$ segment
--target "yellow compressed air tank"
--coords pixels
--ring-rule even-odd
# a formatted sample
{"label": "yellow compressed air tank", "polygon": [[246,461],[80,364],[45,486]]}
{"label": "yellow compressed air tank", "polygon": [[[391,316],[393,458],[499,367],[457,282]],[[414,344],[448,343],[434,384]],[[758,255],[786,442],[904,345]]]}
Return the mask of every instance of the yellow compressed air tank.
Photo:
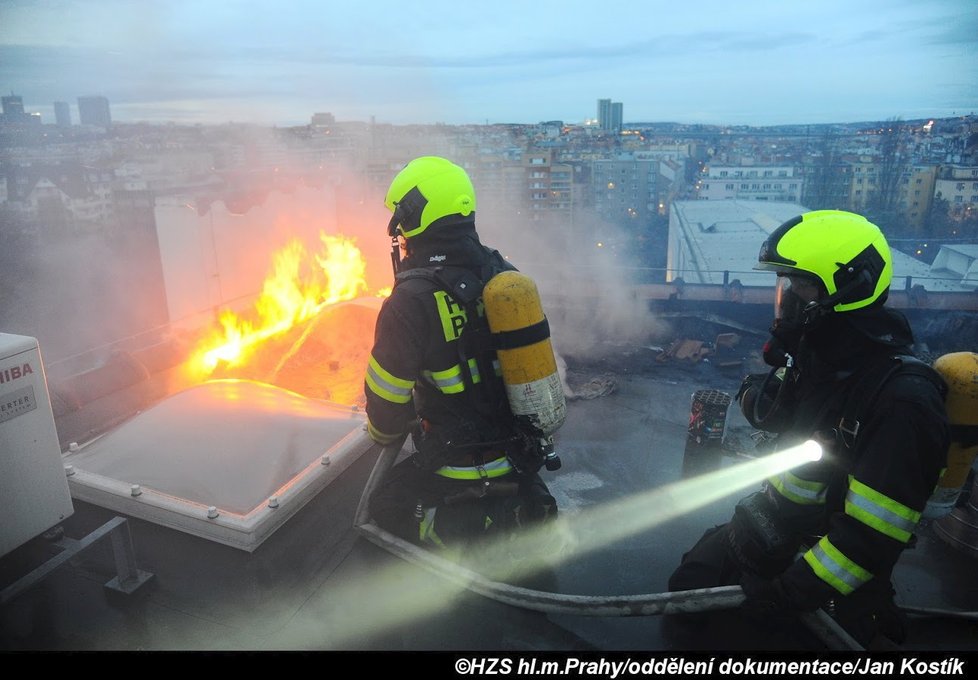
{"label": "yellow compressed air tank", "polygon": [[978,440],[975,436],[975,429],[978,425],[978,354],[971,352],[956,352],[941,356],[932,365],[949,386],[945,402],[949,422],[952,429],[952,439],[948,452],[946,472],[942,477],[924,512],[925,517],[939,517],[951,511],[955,504],[978,452]]}
{"label": "yellow compressed air tank", "polygon": [[550,338],[549,326],[545,317],[535,283],[527,275],[514,271],[504,271],[495,276],[484,286],[483,297],[486,314],[500,366],[511,410],[518,419],[532,428],[534,434],[549,438],[563,423],[566,416],[566,405]]}

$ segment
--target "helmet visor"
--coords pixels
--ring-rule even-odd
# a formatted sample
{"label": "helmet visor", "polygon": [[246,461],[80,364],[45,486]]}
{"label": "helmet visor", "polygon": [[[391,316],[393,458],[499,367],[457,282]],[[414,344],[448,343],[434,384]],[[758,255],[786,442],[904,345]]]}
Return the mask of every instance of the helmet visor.
{"label": "helmet visor", "polygon": [[825,295],[824,286],[814,277],[795,275],[778,274],[775,293],[775,319],[790,322],[799,322],[803,320],[805,309]]}

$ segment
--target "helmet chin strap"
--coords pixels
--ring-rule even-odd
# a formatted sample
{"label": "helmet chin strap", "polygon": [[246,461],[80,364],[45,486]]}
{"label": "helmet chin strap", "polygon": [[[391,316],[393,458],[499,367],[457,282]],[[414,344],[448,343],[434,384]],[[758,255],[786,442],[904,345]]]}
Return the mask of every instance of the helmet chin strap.
{"label": "helmet chin strap", "polygon": [[400,270],[401,261],[400,254],[400,245],[398,239],[398,228],[405,218],[405,211],[400,204],[396,204],[387,228],[387,232],[391,240],[392,249],[391,254],[393,273],[396,278]]}
{"label": "helmet chin strap", "polygon": [[401,264],[400,251],[400,245],[396,235],[392,237],[391,244],[392,247],[391,252],[391,257],[393,273],[395,278],[400,271]]}

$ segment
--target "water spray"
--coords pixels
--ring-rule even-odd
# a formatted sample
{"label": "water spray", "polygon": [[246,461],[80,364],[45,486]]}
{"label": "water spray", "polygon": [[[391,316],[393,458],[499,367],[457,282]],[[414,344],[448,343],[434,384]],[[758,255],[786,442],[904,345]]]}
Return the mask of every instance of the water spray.
{"label": "water spray", "polygon": [[[821,446],[811,441],[770,456],[623,499],[575,516],[572,524],[561,518],[540,528],[518,532],[507,537],[504,551],[496,541],[473,547],[465,562],[479,565],[478,572],[396,537],[372,522],[369,511],[369,499],[396,460],[404,439],[382,450],[361,498],[355,521],[356,528],[367,539],[408,562],[424,567],[445,580],[433,593],[405,585],[406,573],[387,570],[377,575],[378,581],[400,583],[398,621],[381,617],[390,626],[448,608],[465,589],[511,606],[548,613],[607,617],[691,613],[735,608],[745,600],[739,585],[684,591],[621,596],[583,596],[534,590],[501,582],[576,557],[705,505],[780,472],[820,458]],[[542,541],[554,535],[565,539],[565,546],[557,553],[514,569],[510,563],[513,550],[524,550],[528,555],[539,554]],[[828,630],[832,625],[819,616],[808,622],[811,629]],[[586,542],[573,536],[589,536]],[[344,634],[356,635],[349,627]]]}

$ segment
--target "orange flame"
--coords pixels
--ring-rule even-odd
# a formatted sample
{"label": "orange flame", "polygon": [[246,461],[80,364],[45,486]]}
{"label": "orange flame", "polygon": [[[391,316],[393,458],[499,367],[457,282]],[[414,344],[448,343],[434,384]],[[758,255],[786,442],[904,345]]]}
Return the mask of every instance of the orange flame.
{"label": "orange flame", "polygon": [[367,291],[365,276],[366,263],[353,238],[320,234],[323,247],[321,252],[310,255],[299,241],[293,240],[274,255],[272,272],[265,280],[261,294],[255,304],[255,319],[244,319],[228,309],[218,317],[223,331],[204,344],[195,355],[192,365],[206,377],[221,364],[235,366],[243,362],[255,346],[312,317],[327,305],[354,298]]}

